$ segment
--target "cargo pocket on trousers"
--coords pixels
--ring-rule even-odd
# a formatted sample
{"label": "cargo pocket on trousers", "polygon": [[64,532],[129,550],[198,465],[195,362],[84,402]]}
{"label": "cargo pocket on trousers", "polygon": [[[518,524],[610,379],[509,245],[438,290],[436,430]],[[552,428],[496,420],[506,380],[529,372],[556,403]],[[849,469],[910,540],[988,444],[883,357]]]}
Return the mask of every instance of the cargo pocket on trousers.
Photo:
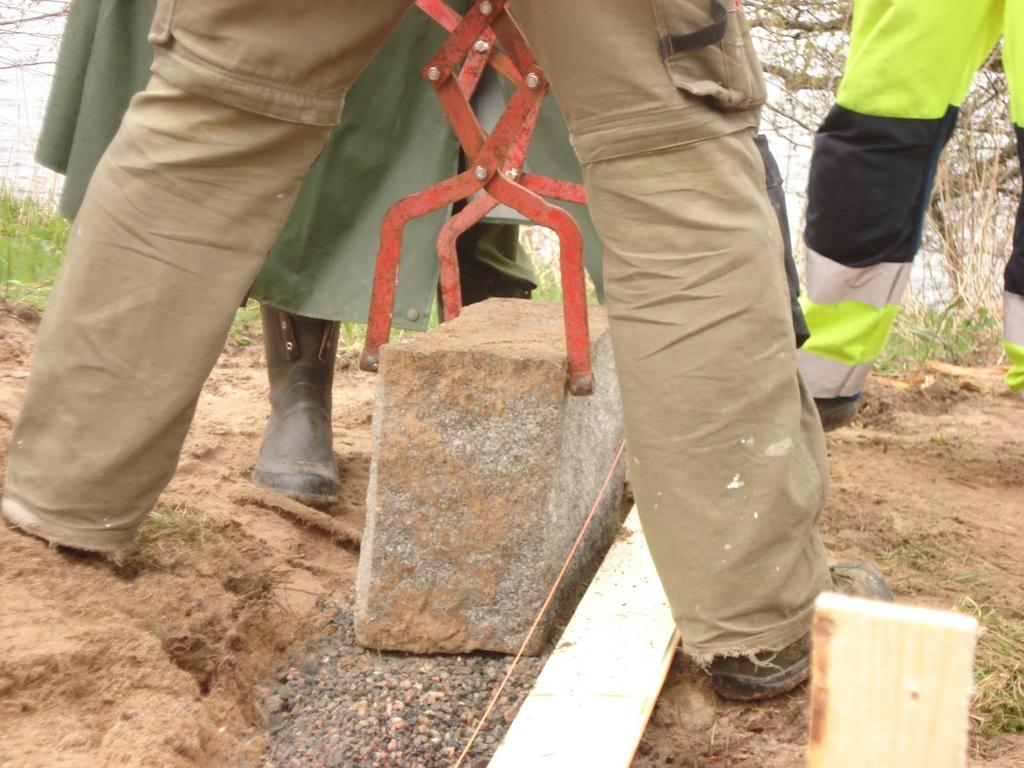
{"label": "cargo pocket on trousers", "polygon": [[156,44],[163,44],[168,42],[172,36],[172,23],[177,0],[157,0],[157,4],[155,10],[153,19],[147,39],[150,42]]}
{"label": "cargo pocket on trousers", "polygon": [[657,23],[661,53],[671,79],[676,87],[723,111],[740,111],[759,107],[766,102],[766,87],[760,65],[739,0],[651,0]]}

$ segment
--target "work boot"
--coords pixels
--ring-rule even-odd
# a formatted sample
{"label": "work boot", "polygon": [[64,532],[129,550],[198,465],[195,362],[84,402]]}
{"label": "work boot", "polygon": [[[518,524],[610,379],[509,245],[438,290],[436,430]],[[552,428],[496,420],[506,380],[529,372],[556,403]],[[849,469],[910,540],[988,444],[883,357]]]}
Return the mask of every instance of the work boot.
{"label": "work boot", "polygon": [[[751,701],[774,697],[793,690],[807,680],[810,668],[811,638],[809,633],[779,651],[755,654],[753,659],[746,656],[717,658],[709,665],[713,688],[720,697],[731,700]],[[865,564],[842,564],[831,568],[833,591],[849,596],[892,601],[893,595],[883,576],[874,568]]]}
{"label": "work boot", "polygon": [[827,398],[815,398],[814,401],[824,430],[828,432],[851,424],[857,416],[859,404],[860,394],[854,396]]}
{"label": "work boot", "polygon": [[336,502],[339,483],[337,465],[333,451],[331,413],[334,366],[338,340],[338,323],[288,314],[267,304],[260,304],[270,390],[271,414],[265,430],[259,457],[251,477],[255,484],[311,505],[324,506]]}

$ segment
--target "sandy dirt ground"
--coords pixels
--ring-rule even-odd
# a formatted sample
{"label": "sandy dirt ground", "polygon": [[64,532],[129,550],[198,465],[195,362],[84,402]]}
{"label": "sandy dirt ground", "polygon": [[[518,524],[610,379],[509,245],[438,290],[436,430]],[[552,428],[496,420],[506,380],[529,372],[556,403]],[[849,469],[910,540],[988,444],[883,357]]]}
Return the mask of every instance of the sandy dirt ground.
{"label": "sandy dirt ground", "polygon": [[[374,379],[342,361],[335,388],[334,440],[344,484],[341,502],[325,514],[254,489],[245,479],[256,458],[268,405],[260,348],[228,346],[205,391],[177,473],[143,532],[140,545],[122,566],[48,547],[0,525],[0,766],[259,766],[268,740],[260,705],[266,679],[310,638],[323,634],[327,619],[316,605],[348,594],[353,585],[367,476]],[[1024,404],[1005,395],[996,371],[943,369],[901,379],[873,379],[863,419],[830,439],[833,491],[824,521],[827,544],[837,561],[870,559],[886,572],[901,600],[948,609],[965,596],[1018,620],[1024,615],[1024,563],[1018,518],[1024,474]],[[704,677],[680,657],[675,664],[634,766],[784,768],[801,765],[806,728],[804,692],[758,708],[717,703]],[[35,318],[0,305],[0,473],[6,464],[7,442],[23,393],[36,326]],[[972,740],[972,766],[1024,766],[1024,739],[1016,735]]]}

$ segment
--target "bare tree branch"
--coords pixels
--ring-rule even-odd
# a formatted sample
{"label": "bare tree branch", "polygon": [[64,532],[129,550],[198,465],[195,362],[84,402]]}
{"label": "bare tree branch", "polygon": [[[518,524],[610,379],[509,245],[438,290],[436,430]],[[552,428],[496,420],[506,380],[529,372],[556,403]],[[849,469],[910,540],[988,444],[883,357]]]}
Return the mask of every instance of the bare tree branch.
{"label": "bare tree branch", "polygon": [[34,22],[64,16],[67,11],[63,10],[38,15],[6,20],[0,20],[0,27],[15,26]]}

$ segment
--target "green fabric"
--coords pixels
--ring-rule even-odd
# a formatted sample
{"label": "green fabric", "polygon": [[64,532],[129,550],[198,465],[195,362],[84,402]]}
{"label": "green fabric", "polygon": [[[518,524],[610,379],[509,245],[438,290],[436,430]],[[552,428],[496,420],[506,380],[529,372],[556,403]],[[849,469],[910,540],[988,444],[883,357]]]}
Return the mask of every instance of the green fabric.
{"label": "green fabric", "polygon": [[[864,114],[888,117],[935,119],[942,117],[950,106],[958,106],[966,96],[975,73],[992,49],[1002,31],[1004,22],[1004,0],[855,0],[851,39],[845,73],[836,100],[843,107]],[[1006,2],[1006,20],[1010,21],[1010,6],[1020,6],[1020,0]]]}
{"label": "green fabric", "polygon": [[1004,348],[1011,365],[1009,370],[1006,375],[1006,381],[1009,388],[1014,392],[1019,392],[1024,391],[1024,347],[1013,344],[1008,341],[1004,341]]}
{"label": "green fabric", "polygon": [[896,305],[887,305],[882,308],[856,301],[845,301],[834,304],[817,304],[802,295],[800,301],[810,332],[810,337],[803,347],[804,351],[852,366],[872,361],[881,351],[888,337],[898,309]]}
{"label": "green fabric", "polygon": [[[324,319],[363,322],[367,316],[381,218],[393,202],[458,172],[459,148],[432,90],[423,83],[418,71],[445,39],[445,32],[418,10],[411,11],[349,93],[343,117],[303,184],[297,202],[253,287],[252,296],[294,313]],[[148,79],[153,50],[145,39],[155,0],[76,0],[72,4],[37,153],[38,162],[66,175],[62,211],[70,218],[76,214],[94,167],[117,129],[129,99]],[[442,210],[412,222],[407,229],[394,316],[397,327],[425,329],[437,289],[436,236],[449,211]],[[550,98],[542,111],[528,163],[533,171],[580,182],[581,174],[556,105]],[[601,272],[602,247],[584,206],[569,206],[584,232],[586,264],[603,300]],[[532,270],[520,248],[488,260],[492,268],[514,279],[532,279]],[[494,235],[497,241],[509,242],[508,236]]]}

